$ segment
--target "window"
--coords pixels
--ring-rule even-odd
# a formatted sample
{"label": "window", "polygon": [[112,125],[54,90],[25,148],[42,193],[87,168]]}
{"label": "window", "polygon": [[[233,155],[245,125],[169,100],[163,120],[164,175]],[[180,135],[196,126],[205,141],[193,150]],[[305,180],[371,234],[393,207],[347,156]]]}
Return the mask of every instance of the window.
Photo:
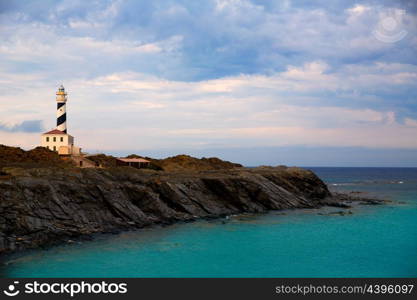
{"label": "window", "polygon": [[53,142],[56,142],[56,137],[53,137]]}
{"label": "window", "polygon": [[49,137],[46,137],[46,142],[49,142]]}
{"label": "window", "polygon": [[82,167],[83,165],[83,161],[79,161],[79,166]]}
{"label": "window", "polygon": [[64,140],[63,136],[62,138],[61,136],[60,141],[63,142]]}
{"label": "window", "polygon": [[56,146],[53,146],[53,150],[56,151]]}
{"label": "window", "polygon": [[49,146],[46,146],[47,149],[49,149]]}

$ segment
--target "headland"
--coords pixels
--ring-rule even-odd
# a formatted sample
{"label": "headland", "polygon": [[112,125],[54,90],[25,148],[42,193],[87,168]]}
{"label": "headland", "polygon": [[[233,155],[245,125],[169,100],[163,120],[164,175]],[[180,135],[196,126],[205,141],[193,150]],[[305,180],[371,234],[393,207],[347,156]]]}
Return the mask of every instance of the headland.
{"label": "headland", "polygon": [[102,168],[79,168],[70,160],[62,160],[57,153],[40,147],[30,151],[0,145],[0,253],[47,246],[85,237],[90,237],[95,233],[106,233],[141,228],[158,224],[171,224],[175,222],[191,221],[203,218],[215,218],[244,213],[261,213],[273,210],[305,208],[318,208],[326,205],[349,208],[353,201],[368,204],[378,204],[382,201],[331,193],[324,182],[311,171],[301,168],[284,166],[249,168],[215,158],[207,158],[199,159],[184,155],[173,157],[163,160],[152,159],[151,168],[143,169],[111,165],[112,157],[104,155],[99,156]]}

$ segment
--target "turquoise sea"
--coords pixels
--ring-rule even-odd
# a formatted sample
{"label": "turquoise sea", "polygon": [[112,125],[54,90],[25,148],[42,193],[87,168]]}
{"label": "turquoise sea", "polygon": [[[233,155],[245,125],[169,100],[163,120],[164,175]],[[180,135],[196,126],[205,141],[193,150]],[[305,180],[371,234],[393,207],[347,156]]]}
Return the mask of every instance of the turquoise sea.
{"label": "turquoise sea", "polygon": [[54,247],[46,250],[28,251],[3,258],[2,275],[10,277],[417,277],[417,168],[312,168],[329,186],[332,190],[365,192],[368,197],[376,196],[392,200],[391,204],[379,206],[362,205],[351,209],[352,215],[328,214],[342,209],[330,208],[274,212],[262,215],[242,215],[214,221],[206,221],[151,228],[114,235],[99,235],[95,240]]}

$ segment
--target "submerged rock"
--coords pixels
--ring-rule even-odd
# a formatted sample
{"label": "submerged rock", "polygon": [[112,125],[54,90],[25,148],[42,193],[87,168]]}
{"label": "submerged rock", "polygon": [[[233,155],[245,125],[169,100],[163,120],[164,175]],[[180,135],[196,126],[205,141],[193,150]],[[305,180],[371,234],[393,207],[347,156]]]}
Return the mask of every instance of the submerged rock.
{"label": "submerged rock", "polygon": [[318,213],[318,215],[324,215],[328,216],[337,215],[341,216],[352,215],[353,213],[353,212],[349,210],[350,211],[337,211],[325,213]]}

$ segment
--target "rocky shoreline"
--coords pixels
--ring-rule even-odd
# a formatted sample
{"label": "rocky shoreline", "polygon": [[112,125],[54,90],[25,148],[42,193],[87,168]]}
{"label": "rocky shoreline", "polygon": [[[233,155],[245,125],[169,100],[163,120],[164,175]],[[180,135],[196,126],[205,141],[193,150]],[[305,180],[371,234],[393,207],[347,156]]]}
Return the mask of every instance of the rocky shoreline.
{"label": "rocky shoreline", "polygon": [[172,172],[134,169],[127,167],[105,169],[19,168],[4,168],[0,177],[0,254],[27,249],[47,246],[79,238],[88,237],[95,233],[117,232],[159,224],[170,224],[183,221],[191,221],[203,218],[214,218],[243,213],[259,213],[275,210],[305,208],[318,208],[324,206],[334,206],[347,209],[353,201],[363,204],[381,204],[379,200],[362,198],[350,195],[331,193],[323,182],[311,171],[299,168],[278,167],[248,168],[238,168],[223,170],[190,171]]}

